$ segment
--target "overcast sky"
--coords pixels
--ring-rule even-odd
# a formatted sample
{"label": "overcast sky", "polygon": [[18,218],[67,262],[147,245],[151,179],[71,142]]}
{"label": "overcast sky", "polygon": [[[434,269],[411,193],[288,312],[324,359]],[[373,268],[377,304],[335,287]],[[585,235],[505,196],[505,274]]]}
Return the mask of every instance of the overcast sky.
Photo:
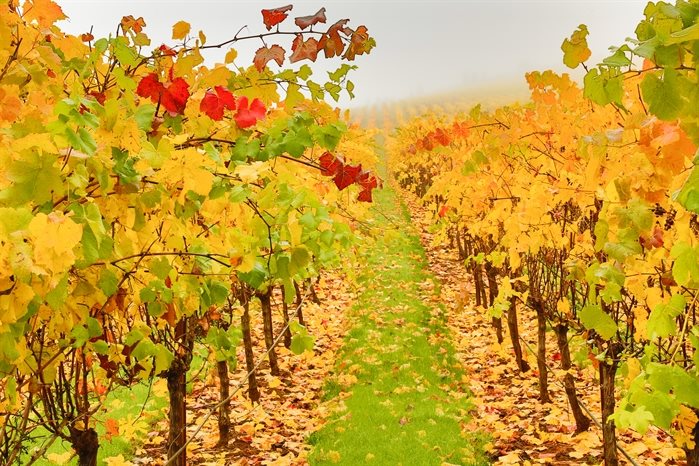
{"label": "overcast sky", "polygon": [[[293,17],[314,14],[322,5],[327,8],[328,25],[341,18],[351,18],[350,26],[366,25],[378,43],[371,55],[358,57],[355,63],[359,66],[351,78],[356,84],[356,100],[342,104],[352,106],[371,105],[458,89],[503,83],[524,82],[523,74],[528,71],[551,69],[562,72],[567,70],[562,63],[561,42],[583,22],[591,31],[588,39],[595,63],[605,57],[608,46],[621,44],[626,37],[631,36],[647,2],[635,0],[589,1],[556,0],[544,1],[509,0],[471,1],[409,1],[363,0],[351,2],[329,0],[322,2],[304,0],[293,2],[295,7],[281,29],[293,29]],[[143,0],[136,1],[82,0],[57,0],[70,19],[60,25],[71,33],[87,32],[93,25],[96,38],[114,31],[123,15],[143,16],[147,24],[146,33],[151,37],[153,46],[171,42],[171,26],[180,19],[191,23],[193,32],[204,30],[210,44],[230,39],[243,26],[247,25],[251,33],[264,32],[260,10],[284,5],[290,1],[259,2],[228,0],[211,1]],[[240,55],[237,64],[248,65],[260,41],[237,44]],[[339,66],[337,59],[328,64],[319,57],[316,74]],[[207,52],[212,62],[221,61],[224,52]],[[279,43],[287,47],[291,43],[285,39]]]}

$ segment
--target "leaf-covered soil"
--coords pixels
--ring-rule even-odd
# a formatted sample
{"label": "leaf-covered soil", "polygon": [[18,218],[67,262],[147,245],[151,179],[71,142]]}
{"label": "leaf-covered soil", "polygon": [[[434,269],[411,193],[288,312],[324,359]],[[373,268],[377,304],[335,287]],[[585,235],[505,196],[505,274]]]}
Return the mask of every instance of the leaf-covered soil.
{"label": "leaf-covered soil", "polygon": [[[258,382],[261,394],[260,404],[251,405],[247,397],[247,384],[241,382],[245,375],[242,345],[239,351],[238,366],[231,374],[231,394],[240,384],[241,388],[231,400],[231,417],[235,434],[227,447],[217,446],[218,438],[217,417],[213,414],[188,447],[188,465],[296,465],[307,464],[306,457],[310,448],[305,440],[309,433],[320,428],[322,410],[318,409],[323,384],[336,359],[335,354],[346,331],[344,314],[356,297],[346,278],[337,273],[325,275],[315,287],[320,303],[305,301],[303,305],[304,318],[310,334],[315,338],[314,352],[295,355],[281,345],[277,349],[281,377],[271,377],[266,361],[258,371]],[[214,364],[206,363],[199,373],[188,396],[188,433],[190,437],[218,401],[218,381]],[[167,437],[166,407],[162,419],[146,435],[146,442],[138,451],[133,463],[144,465],[164,464],[164,443]],[[256,359],[263,353],[262,320],[258,310],[251,306],[251,313]],[[274,319],[281,324],[280,296],[276,295]]]}
{"label": "leaf-covered soil", "polygon": [[428,270],[424,250],[407,214],[399,204],[392,190],[384,190],[376,196],[375,228],[383,232],[373,245],[365,250],[360,273],[357,302],[349,314],[352,329],[348,333],[332,378],[326,383],[325,393],[328,400],[324,407],[330,414],[327,425],[309,439],[315,446],[309,461],[314,465],[337,464],[416,465],[489,464],[483,452],[484,436],[469,429],[468,423],[473,405],[460,363],[456,360],[451,336],[446,325],[446,307],[439,302],[439,290],[434,277]]}
{"label": "leaf-covered soil", "polygon": [[[546,464],[565,465],[600,464],[602,460],[602,431],[595,425],[589,431],[574,435],[575,425],[562,383],[563,373],[559,366],[555,341],[551,338],[547,343],[549,358],[549,386],[552,403],[542,405],[538,400],[539,394],[536,367],[536,321],[534,312],[518,307],[519,330],[525,343],[525,356],[533,369],[523,374],[518,372],[507,332],[507,325],[503,322],[504,342],[499,346],[486,309],[475,307],[473,297],[473,283],[456,251],[437,240],[430,232],[434,216],[409,193],[402,192],[427,253],[429,267],[441,283],[441,300],[448,308],[448,325],[455,338],[457,357],[466,369],[467,384],[472,392],[476,410],[468,428],[488,432],[493,437],[488,449],[497,464]],[[683,450],[674,447],[669,436],[655,427],[642,436],[632,431],[618,432],[619,445],[640,465],[674,465],[685,464]],[[576,386],[581,400],[600,422],[599,392],[596,371],[592,362],[588,360],[584,347],[581,343],[578,348],[578,367],[576,374]],[[620,454],[620,464],[631,464]],[[624,384],[621,377],[616,384]]]}

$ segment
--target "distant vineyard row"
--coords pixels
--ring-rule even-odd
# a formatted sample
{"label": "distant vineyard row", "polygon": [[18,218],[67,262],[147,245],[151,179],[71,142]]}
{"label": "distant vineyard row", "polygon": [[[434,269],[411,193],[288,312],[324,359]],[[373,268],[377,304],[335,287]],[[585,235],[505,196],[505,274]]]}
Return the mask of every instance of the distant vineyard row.
{"label": "distant vineyard row", "polygon": [[643,433],[651,424],[668,431],[686,452],[688,464],[699,465],[699,320],[699,168],[695,167],[699,140],[699,22],[699,4],[680,0],[674,5],[649,2],[634,39],[618,47],[600,64],[588,68],[587,28],[582,25],[562,45],[565,65],[587,69],[582,90],[566,76],[547,71],[526,74],[531,93],[531,103],[501,107],[489,113],[479,107],[451,118],[429,113],[399,126],[390,142],[391,167],[400,183],[431,205],[442,239],[454,245],[474,279],[476,301],[492,319],[495,335],[502,342],[505,317],[520,371],[529,370],[517,335],[518,304],[535,315],[538,328],[537,363],[541,403],[549,401],[546,332],[555,332],[566,389],[579,432],[589,428],[590,420],[578,404],[569,343],[573,339],[584,341],[599,374],[606,465],[617,465],[616,426],[629,427]]}

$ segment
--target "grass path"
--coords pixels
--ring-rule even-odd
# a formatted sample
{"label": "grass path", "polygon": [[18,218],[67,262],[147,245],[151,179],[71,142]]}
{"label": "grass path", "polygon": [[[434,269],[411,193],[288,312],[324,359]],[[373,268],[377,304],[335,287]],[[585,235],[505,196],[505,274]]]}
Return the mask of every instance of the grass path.
{"label": "grass path", "polygon": [[335,375],[325,385],[326,408],[331,411],[328,424],[309,438],[314,447],[309,460],[312,465],[336,464],[347,465],[361,464],[396,465],[489,464],[482,449],[486,440],[482,434],[462,430],[469,420],[470,403],[463,374],[455,357],[445,319],[445,310],[438,300],[439,290],[434,277],[429,273],[424,250],[404,208],[400,205],[393,191],[387,188],[376,196],[376,226],[386,233],[366,252],[359,281],[360,289],[359,297],[350,317],[352,325],[339,356]]}

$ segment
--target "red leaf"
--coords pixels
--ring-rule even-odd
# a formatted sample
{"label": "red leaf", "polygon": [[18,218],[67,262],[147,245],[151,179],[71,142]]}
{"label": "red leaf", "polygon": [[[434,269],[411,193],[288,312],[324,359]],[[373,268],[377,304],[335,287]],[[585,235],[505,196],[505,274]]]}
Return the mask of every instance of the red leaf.
{"label": "red leaf", "polygon": [[319,161],[321,168],[321,174],[325,176],[333,176],[337,174],[337,173],[344,164],[342,160],[336,157],[329,152],[325,152],[319,159]]}
{"label": "red leaf", "polygon": [[362,170],[361,165],[356,166],[344,165],[339,168],[339,169],[335,175],[334,181],[338,189],[342,190],[346,188],[357,181],[357,177]]}
{"label": "red leaf", "polygon": [[103,106],[106,100],[106,95],[102,92],[94,91],[90,91],[89,94],[90,95],[96,99],[98,103],[102,104]]}
{"label": "red leaf", "polygon": [[176,51],[173,49],[164,44],[162,44],[157,50],[161,52],[164,56],[168,56],[172,57],[176,56]]}
{"label": "red leaf", "polygon": [[262,71],[269,61],[274,60],[280,67],[283,64],[285,56],[285,50],[280,46],[275,44],[270,47],[264,46],[257,50],[254,58],[253,62],[258,71]]}
{"label": "red leaf", "polygon": [[180,114],[184,111],[189,95],[189,85],[183,78],[179,77],[173,80],[162,95],[161,103],[165,109],[171,113]]}
{"label": "red leaf", "polygon": [[661,248],[664,244],[663,231],[660,227],[656,225],[650,238],[649,243],[650,247],[655,248]]}
{"label": "red leaf", "polygon": [[262,101],[256,98],[248,105],[248,98],[244,96],[238,100],[238,112],[236,113],[235,120],[238,127],[242,129],[247,128],[256,124],[258,120],[264,119],[266,113],[266,109]]}
{"label": "red leaf", "polygon": [[285,6],[269,10],[265,9],[261,10],[263,21],[268,31],[273,27],[277,25],[286,19],[288,15],[287,12],[293,8],[293,5],[287,5]]}
{"label": "red leaf", "polygon": [[293,63],[305,59],[309,59],[315,63],[319,49],[319,43],[315,38],[311,38],[305,41],[303,40],[303,36],[298,33],[292,44],[292,50],[293,52],[290,58],[290,62]]}
{"label": "red leaf", "polygon": [[137,95],[148,98],[157,103],[160,98],[160,96],[164,90],[164,86],[159,82],[158,77],[155,73],[151,73],[145,77],[141,79],[136,90]]}
{"label": "red leaf", "polygon": [[84,33],[80,35],[80,38],[82,42],[89,42],[93,40],[94,40],[94,35],[93,35],[90,33]]}
{"label": "red leaf", "polygon": [[357,178],[357,182],[362,188],[367,189],[372,189],[378,187],[378,181],[375,175],[374,175],[369,171],[362,171]]}
{"label": "red leaf", "polygon": [[313,15],[300,17],[295,18],[295,24],[303,30],[318,23],[326,23],[326,18],[325,13],[326,9],[323,7],[317,12]]}
{"label": "red leaf", "polygon": [[449,209],[449,206],[445,205],[441,207],[438,213],[438,216],[441,218],[445,217]]}
{"label": "red leaf", "polygon": [[372,195],[372,190],[370,189],[364,189],[359,193],[358,198],[357,196],[358,201],[371,203],[373,202]]}
{"label": "red leaf", "polygon": [[442,128],[438,128],[436,131],[434,136],[437,142],[439,142],[442,146],[446,146],[445,147],[449,145],[451,141],[449,136]]}
{"label": "red leaf", "polygon": [[231,92],[221,86],[215,86],[215,92],[209,89],[206,93],[200,104],[200,110],[214,120],[219,121],[223,118],[224,109],[235,110],[235,99]]}

